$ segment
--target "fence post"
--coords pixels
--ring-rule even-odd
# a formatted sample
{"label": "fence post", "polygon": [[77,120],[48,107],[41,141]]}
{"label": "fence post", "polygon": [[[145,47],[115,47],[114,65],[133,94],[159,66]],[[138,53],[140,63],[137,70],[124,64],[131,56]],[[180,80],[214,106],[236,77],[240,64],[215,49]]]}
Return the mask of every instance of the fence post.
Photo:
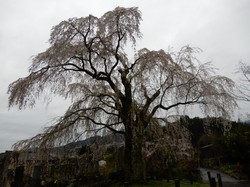
{"label": "fence post", "polygon": [[129,187],[129,185],[130,187],[129,182],[125,181],[124,183],[124,187]]}
{"label": "fence post", "polygon": [[207,173],[209,182],[211,179],[211,174],[208,170]]}
{"label": "fence post", "polygon": [[193,172],[191,171],[189,171],[189,178],[190,184],[193,184]]}
{"label": "fence post", "polygon": [[210,181],[210,187],[216,187],[217,185],[216,186],[216,182],[215,178],[212,178],[211,176]]}
{"label": "fence post", "polygon": [[170,180],[169,177],[169,170],[167,168],[166,175],[168,184]]}
{"label": "fence post", "polygon": [[24,170],[24,166],[18,166],[15,171],[14,186],[15,187],[23,187],[23,180]]}
{"label": "fence post", "polygon": [[175,187],[180,187],[180,180],[179,179],[175,179]]}
{"label": "fence post", "polygon": [[223,187],[221,176],[218,172],[217,174],[218,182],[219,187]]}
{"label": "fence post", "polygon": [[31,179],[31,186],[34,187],[40,186],[41,181],[42,167],[43,166],[38,165],[36,166],[34,166],[33,171],[33,173]]}

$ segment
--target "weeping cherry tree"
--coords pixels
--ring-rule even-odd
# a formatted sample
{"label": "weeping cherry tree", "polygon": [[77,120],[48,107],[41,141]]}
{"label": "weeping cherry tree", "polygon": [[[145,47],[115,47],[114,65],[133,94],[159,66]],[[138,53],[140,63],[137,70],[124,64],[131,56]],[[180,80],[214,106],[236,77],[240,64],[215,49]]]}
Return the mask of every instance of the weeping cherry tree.
{"label": "weeping cherry tree", "polygon": [[125,179],[131,181],[140,181],[145,179],[145,166],[143,150],[144,135],[150,125],[156,124],[157,120],[164,118],[175,111],[183,115],[189,106],[197,105],[206,114],[227,117],[236,105],[234,98],[228,93],[235,86],[233,81],[226,77],[216,75],[214,69],[210,63],[200,63],[195,55],[201,50],[185,46],[178,52],[167,52],[163,50],[156,51],[145,48],[139,50],[130,58],[126,51],[131,47],[135,52],[137,40],[142,37],[140,29],[141,14],[137,7],[127,8],[117,7],[113,11],[109,11],[99,18],[91,15],[79,18],[72,18],[62,22],[52,28],[49,41],[50,45],[48,49],[36,55],[32,60],[28,76],[17,80],[9,85],[8,91],[9,95],[9,106],[18,105],[20,109],[35,106],[37,100],[45,92],[53,95],[71,99],[72,103],[63,116],[41,133],[28,140],[21,141],[16,144],[20,149],[35,147],[48,148],[75,140],[85,136],[90,133],[96,134],[104,132],[110,132],[123,134],[125,138],[125,156],[124,165]]}

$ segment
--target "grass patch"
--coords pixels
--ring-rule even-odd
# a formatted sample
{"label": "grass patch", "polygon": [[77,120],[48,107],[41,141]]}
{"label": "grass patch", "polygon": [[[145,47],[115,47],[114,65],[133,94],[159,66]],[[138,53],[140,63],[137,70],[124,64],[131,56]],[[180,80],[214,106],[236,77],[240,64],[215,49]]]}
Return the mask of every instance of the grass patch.
{"label": "grass patch", "polygon": [[237,165],[224,165],[218,168],[218,169],[222,171],[224,173],[236,179],[242,180],[246,180],[247,178],[247,177],[244,173],[237,171]]}
{"label": "grass patch", "polygon": [[[168,181],[162,180],[153,180],[151,181],[150,181],[144,184],[132,184],[128,187],[175,187],[175,185],[174,181],[166,182]],[[188,182],[181,181],[180,184],[181,187],[209,187],[209,184],[207,183],[195,183],[191,184]],[[108,185],[111,187],[119,187],[124,186],[123,184],[119,183],[115,183]]]}

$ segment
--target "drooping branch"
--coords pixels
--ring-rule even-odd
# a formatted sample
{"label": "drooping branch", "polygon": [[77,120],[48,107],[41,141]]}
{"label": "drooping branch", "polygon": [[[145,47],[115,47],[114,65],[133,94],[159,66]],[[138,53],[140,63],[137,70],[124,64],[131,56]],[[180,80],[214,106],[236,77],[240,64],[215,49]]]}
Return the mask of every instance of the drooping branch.
{"label": "drooping branch", "polygon": [[[35,103],[35,97],[39,96],[39,89],[35,94],[30,93],[30,91],[37,82],[42,82],[47,80],[49,76],[48,74],[47,74],[51,67],[50,66],[46,66],[35,72],[30,73],[30,75],[25,78],[19,79],[9,85],[7,93],[10,94],[9,99],[9,107],[13,106],[14,105],[18,105],[21,110],[22,107],[26,107],[29,103],[29,106],[33,107]],[[39,87],[42,89],[44,88]]]}
{"label": "drooping branch", "polygon": [[88,116],[80,116],[83,118],[89,120],[94,124],[98,126],[104,126],[102,127],[106,128],[115,133],[124,134],[125,134],[125,132],[121,130],[117,130],[114,128],[112,127],[114,126],[116,126],[123,123],[120,121],[119,121],[115,123],[109,124],[98,122]]}

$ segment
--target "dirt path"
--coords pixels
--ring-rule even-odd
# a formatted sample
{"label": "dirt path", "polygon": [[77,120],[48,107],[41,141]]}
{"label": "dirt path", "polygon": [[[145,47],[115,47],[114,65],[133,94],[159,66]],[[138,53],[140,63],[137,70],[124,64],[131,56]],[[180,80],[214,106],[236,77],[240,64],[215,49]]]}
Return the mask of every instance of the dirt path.
{"label": "dirt path", "polygon": [[207,172],[209,171],[211,175],[212,178],[213,176],[216,180],[217,182],[217,176],[218,172],[220,174],[222,179],[223,187],[250,187],[250,185],[249,181],[244,181],[238,180],[234,178],[219,171],[205,168],[200,168],[201,174],[203,181],[207,182],[209,181],[208,178]]}

